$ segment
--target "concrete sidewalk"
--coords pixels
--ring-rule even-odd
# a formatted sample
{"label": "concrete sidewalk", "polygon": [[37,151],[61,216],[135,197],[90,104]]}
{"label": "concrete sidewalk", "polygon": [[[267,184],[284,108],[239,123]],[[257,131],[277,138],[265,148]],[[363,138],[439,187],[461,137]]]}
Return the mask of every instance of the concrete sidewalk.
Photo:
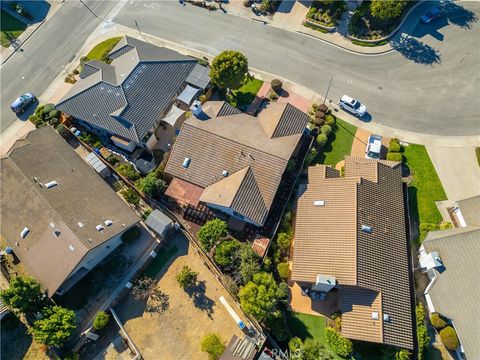
{"label": "concrete sidewalk", "polygon": [[474,147],[466,147],[454,148],[441,146],[437,147],[433,146],[427,146],[427,151],[437,172],[449,200],[459,200],[475,196],[480,195],[480,167],[477,161]]}

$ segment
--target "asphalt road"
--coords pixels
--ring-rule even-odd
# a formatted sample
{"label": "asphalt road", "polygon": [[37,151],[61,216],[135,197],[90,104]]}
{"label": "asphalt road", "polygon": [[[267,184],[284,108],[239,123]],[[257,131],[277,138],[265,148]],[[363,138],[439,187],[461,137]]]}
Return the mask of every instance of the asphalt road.
{"label": "asphalt road", "polygon": [[[64,3],[56,13],[29,38],[19,51],[12,55],[2,66],[0,70],[1,78],[0,82],[1,86],[0,102],[1,108],[0,128],[1,133],[16,120],[16,116],[10,109],[11,102],[20,95],[28,91],[38,95],[44,91],[61,71],[65,71],[63,67],[72,59],[88,37],[115,5],[114,1],[97,1],[83,0],[84,6],[79,0],[73,0]],[[27,112],[22,118],[27,117]]]}
{"label": "asphalt road", "polygon": [[[366,104],[370,114],[364,121],[373,121],[396,128],[423,133],[443,135],[480,135],[480,78],[480,37],[479,26],[480,2],[457,2],[447,4],[443,17],[429,25],[417,24],[411,37],[397,51],[379,56],[366,56],[350,53],[306,36],[219,12],[208,12],[203,9],[188,5],[184,7],[175,1],[133,1],[128,3],[116,17],[114,22],[133,28],[136,20],[141,31],[213,55],[225,49],[237,49],[248,57],[250,66],[285,78],[324,94],[331,75],[335,75],[328,98],[337,100],[343,93],[358,98]],[[416,13],[420,14],[431,5],[427,3],[420,6]]]}

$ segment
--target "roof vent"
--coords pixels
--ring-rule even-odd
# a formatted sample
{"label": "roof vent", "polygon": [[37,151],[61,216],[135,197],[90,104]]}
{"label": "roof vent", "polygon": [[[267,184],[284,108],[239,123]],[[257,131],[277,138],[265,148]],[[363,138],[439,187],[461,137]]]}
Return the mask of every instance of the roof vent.
{"label": "roof vent", "polygon": [[57,237],[59,236],[61,232],[57,229],[56,228],[53,232],[53,234],[56,238]]}
{"label": "roof vent", "polygon": [[372,228],[371,226],[363,225],[362,226],[362,232],[370,234],[372,233]]}
{"label": "roof vent", "polygon": [[49,189],[59,184],[55,181],[51,181],[45,184],[45,186]]}
{"label": "roof vent", "polygon": [[202,108],[201,102],[197,100],[195,100],[190,107],[190,109],[193,115],[196,116],[200,115],[202,112],[203,111]]}
{"label": "roof vent", "polygon": [[386,322],[389,322],[390,320],[390,316],[388,314],[384,314],[383,316],[383,320]]}
{"label": "roof vent", "polygon": [[104,222],[106,226],[111,226],[113,224],[112,220],[108,219]]}
{"label": "roof vent", "polygon": [[75,247],[74,249],[73,245],[69,245],[69,249],[72,251],[74,251]]}
{"label": "roof vent", "polygon": [[371,314],[371,318],[374,320],[378,320],[379,318],[379,313],[377,312],[372,312]]}
{"label": "roof vent", "polygon": [[25,227],[21,232],[20,234],[21,238],[25,238],[26,236],[29,232],[29,228],[27,227]]}
{"label": "roof vent", "polygon": [[223,176],[226,177],[230,174],[229,173],[227,170],[223,170],[222,173]]}
{"label": "roof vent", "polygon": [[325,205],[325,201],[323,200],[317,200],[315,201],[314,202],[314,206],[323,206]]}
{"label": "roof vent", "polygon": [[186,157],[183,162],[182,165],[184,168],[188,168],[191,161],[191,159],[187,157]]}
{"label": "roof vent", "polygon": [[101,231],[105,228],[103,226],[99,224],[99,225],[96,226],[97,231]]}
{"label": "roof vent", "polygon": [[85,225],[83,223],[79,222],[77,223],[80,228],[81,228]]}

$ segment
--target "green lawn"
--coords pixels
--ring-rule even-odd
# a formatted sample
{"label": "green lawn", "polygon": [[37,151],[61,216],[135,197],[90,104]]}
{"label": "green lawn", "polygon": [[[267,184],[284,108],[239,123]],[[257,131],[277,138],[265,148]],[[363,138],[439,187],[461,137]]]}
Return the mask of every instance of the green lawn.
{"label": "green lawn", "polygon": [[[296,312],[286,311],[286,319],[288,328],[292,337],[298,337],[304,341],[305,339],[310,338],[317,341],[328,349],[325,338],[324,333],[327,324],[326,322],[326,318],[319,316],[310,315]],[[341,358],[330,352],[334,359],[341,359]]]}
{"label": "green lawn", "polygon": [[314,162],[314,163],[318,163],[335,166],[339,161],[343,160],[345,156],[350,154],[352,145],[357,129],[358,128],[338,118],[336,120],[336,127],[330,136],[329,141],[318,155]]}
{"label": "green lawn", "polygon": [[245,108],[254,100],[257,93],[261,87],[264,81],[251,77],[240,89],[233,91],[231,95],[230,93],[227,97],[228,102],[235,107],[240,109]]}
{"label": "green lawn", "polygon": [[480,148],[477,148],[475,149],[477,161],[479,166],[480,166]]}
{"label": "green lawn", "polygon": [[175,246],[173,246],[167,249],[162,249],[161,251],[149,265],[144,271],[144,275],[154,278],[161,270],[168,261],[176,254],[179,249]]}
{"label": "green lawn", "polygon": [[411,215],[421,223],[429,223],[436,224],[442,221],[442,217],[435,204],[435,201],[439,201],[447,199],[445,192],[439,178],[424,146],[412,144],[408,146],[405,146],[403,154],[405,158],[405,163],[408,167],[413,177],[409,187],[409,194]]}
{"label": "green lawn", "polygon": [[114,37],[106,40],[96,45],[87,55],[88,60],[96,60],[106,62],[106,56],[115,46],[121,39],[123,37]]}
{"label": "green lawn", "polygon": [[1,28],[0,35],[0,42],[1,46],[5,47],[9,47],[10,43],[9,39],[15,39],[19,37],[22,32],[26,29],[26,25],[9,14],[1,9],[1,19],[0,24]]}

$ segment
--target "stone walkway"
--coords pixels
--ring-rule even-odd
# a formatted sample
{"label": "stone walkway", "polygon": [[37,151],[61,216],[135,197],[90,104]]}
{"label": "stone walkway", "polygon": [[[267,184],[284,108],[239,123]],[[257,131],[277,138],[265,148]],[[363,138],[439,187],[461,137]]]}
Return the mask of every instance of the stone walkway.
{"label": "stone walkway", "polygon": [[267,96],[270,91],[271,87],[270,83],[266,81],[265,81],[257,93],[254,100],[253,101],[247,108],[246,113],[252,115],[253,117],[260,108],[262,104],[262,102]]}

